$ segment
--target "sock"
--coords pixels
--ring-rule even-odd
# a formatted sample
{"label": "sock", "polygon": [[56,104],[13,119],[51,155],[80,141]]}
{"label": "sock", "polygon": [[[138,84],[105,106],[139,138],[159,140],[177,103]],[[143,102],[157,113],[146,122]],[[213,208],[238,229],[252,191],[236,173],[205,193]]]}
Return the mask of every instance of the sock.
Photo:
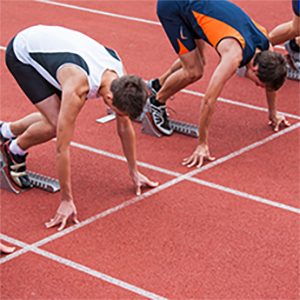
{"label": "sock", "polygon": [[22,155],[22,156],[26,154],[26,151],[22,150],[18,145],[17,143],[17,139],[14,140],[13,139],[9,146],[9,150],[14,154]]}
{"label": "sock", "polygon": [[161,88],[161,86],[158,79],[154,79],[152,82],[153,88],[158,92]]}
{"label": "sock", "polygon": [[151,96],[150,98],[150,102],[154,105],[157,106],[161,106],[165,105],[165,104],[158,101],[157,101],[155,96]]}
{"label": "sock", "polygon": [[291,49],[295,52],[299,53],[300,52],[300,48],[296,42],[296,38],[292,38],[294,39],[290,40],[289,44],[290,44]]}
{"label": "sock", "polygon": [[17,137],[11,132],[10,127],[10,123],[4,123],[1,128],[1,132],[4,137],[8,139],[10,139],[14,137]]}

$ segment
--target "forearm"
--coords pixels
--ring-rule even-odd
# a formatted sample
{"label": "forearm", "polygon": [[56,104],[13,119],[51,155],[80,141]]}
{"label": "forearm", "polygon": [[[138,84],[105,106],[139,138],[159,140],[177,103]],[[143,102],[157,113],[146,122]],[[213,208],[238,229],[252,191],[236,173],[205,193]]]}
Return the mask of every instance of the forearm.
{"label": "forearm", "polygon": [[270,91],[270,92],[266,90],[266,96],[268,107],[268,111],[269,119],[272,120],[276,117],[277,111],[277,92],[275,91]]}
{"label": "forearm", "polygon": [[213,116],[214,110],[214,102],[212,103],[204,98],[202,103],[201,105],[199,123],[199,138],[198,140],[199,144],[203,144],[208,145],[208,133],[210,124]]}
{"label": "forearm", "polygon": [[57,149],[56,158],[56,160],[57,172],[60,185],[61,197],[62,200],[65,200],[69,201],[74,199],[73,198],[71,188],[71,181],[70,160],[69,149],[61,150]]}
{"label": "forearm", "polygon": [[126,158],[130,172],[135,172],[137,171],[136,158],[135,137],[135,133],[130,120],[126,121],[128,122],[124,122],[118,121],[118,134],[120,138],[122,144],[123,152]]}

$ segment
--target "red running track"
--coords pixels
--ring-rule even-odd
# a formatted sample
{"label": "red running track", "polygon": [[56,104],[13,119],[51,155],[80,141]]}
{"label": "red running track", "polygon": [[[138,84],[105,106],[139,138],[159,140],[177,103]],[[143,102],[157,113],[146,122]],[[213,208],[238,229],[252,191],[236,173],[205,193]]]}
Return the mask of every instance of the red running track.
{"label": "red running track", "polygon": [[[72,149],[72,177],[73,191],[81,223],[75,227],[70,221],[66,230],[57,234],[57,228],[46,229],[44,223],[52,217],[59,204],[60,195],[47,193],[36,189],[17,195],[1,190],[1,240],[18,248],[13,254],[1,257],[1,299],[276,299],[299,299],[299,82],[288,80],[279,93],[278,110],[286,114],[292,126],[275,134],[267,124],[266,102],[264,92],[242,77],[234,76],[226,86],[217,105],[210,131],[210,152],[217,160],[196,171],[183,167],[180,162],[194,150],[196,139],[178,134],[158,139],[141,133],[141,124],[134,123],[137,140],[137,154],[141,172],[161,184],[157,189],[145,189],[142,196],[136,198],[116,130],[115,120],[100,126],[95,120],[106,115],[106,107],[101,101],[89,101],[79,116]],[[159,75],[169,67],[176,57],[155,15],[155,1],[71,1],[41,2],[33,1],[1,1],[1,114],[0,119],[6,121],[17,119],[35,110],[19,89],[5,67],[4,50],[9,40],[22,29],[37,24],[59,25],[78,30],[117,50],[129,73],[137,74],[148,80]],[[213,71],[218,62],[218,57],[212,49],[208,49],[208,62],[203,79],[176,95],[175,100],[167,104],[177,111],[177,119],[197,124],[201,100]],[[259,23],[271,31],[276,25],[291,20],[292,12],[290,1],[235,1]],[[56,178],[55,163],[55,141],[30,149],[27,169]]]}

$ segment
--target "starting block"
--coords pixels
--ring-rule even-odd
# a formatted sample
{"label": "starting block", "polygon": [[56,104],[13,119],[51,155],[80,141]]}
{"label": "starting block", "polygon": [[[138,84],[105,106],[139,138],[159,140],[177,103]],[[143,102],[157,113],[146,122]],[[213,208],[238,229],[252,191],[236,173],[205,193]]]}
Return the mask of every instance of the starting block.
{"label": "starting block", "polygon": [[27,190],[33,187],[36,187],[49,192],[54,193],[60,190],[59,181],[52,178],[37,174],[33,172],[28,171],[28,176],[30,180],[31,186],[31,187],[27,189],[21,188],[14,183],[9,174],[8,166],[7,165],[3,157],[2,151],[2,147],[1,146],[0,157],[0,164],[1,168],[0,175],[0,188],[8,191],[11,192],[18,194]]}
{"label": "starting block", "polygon": [[[140,116],[134,120],[133,121],[137,122],[142,123],[142,125],[141,132],[147,134],[154,136],[159,137],[163,136],[163,134],[157,130],[153,122],[150,111],[149,105],[148,101],[145,106],[144,110]],[[170,120],[170,125],[174,132],[180,133],[186,135],[193,137],[198,137],[199,135],[199,130],[197,125],[195,125],[171,119]],[[108,106],[107,111],[108,115],[114,114],[114,111],[110,108]]]}
{"label": "starting block", "polygon": [[288,63],[287,66],[287,77],[288,79],[300,81],[300,73],[299,69],[298,71],[292,69]]}

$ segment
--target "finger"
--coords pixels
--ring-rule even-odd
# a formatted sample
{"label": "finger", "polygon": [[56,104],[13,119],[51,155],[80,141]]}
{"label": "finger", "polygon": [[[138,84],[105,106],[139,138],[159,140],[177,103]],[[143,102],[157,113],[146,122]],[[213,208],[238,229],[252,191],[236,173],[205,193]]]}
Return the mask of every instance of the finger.
{"label": "finger", "polygon": [[55,217],[45,224],[47,228],[53,227],[54,226],[60,223],[60,219],[62,218],[58,215],[55,216]]}
{"label": "finger", "polygon": [[291,126],[291,123],[289,121],[285,120],[284,121],[284,125],[287,127]]}
{"label": "finger", "polygon": [[281,122],[277,122],[274,127],[274,131],[277,132],[278,132],[279,128]]}
{"label": "finger", "polygon": [[141,195],[141,187],[139,184],[136,189],[136,194],[137,196]]}
{"label": "finger", "polygon": [[[189,168],[195,166],[198,160],[198,158],[196,155],[193,159],[193,161],[188,165],[186,166]],[[201,160],[201,155],[200,158]]]}
{"label": "finger", "polygon": [[207,159],[210,161],[214,161],[215,159],[215,157],[208,156]]}
{"label": "finger", "polygon": [[203,156],[201,156],[199,160],[199,164],[198,162],[197,168],[200,168],[202,166],[204,158],[203,160]]}
{"label": "finger", "polygon": [[61,225],[58,229],[58,231],[59,231],[63,230],[66,225],[67,219],[67,217],[63,217],[61,220]]}
{"label": "finger", "polygon": [[77,212],[74,212],[72,215],[73,221],[76,225],[77,223],[78,225],[79,221],[77,217]]}
{"label": "finger", "polygon": [[6,246],[0,243],[0,251],[7,254],[12,253],[16,248],[17,247],[12,247]]}
{"label": "finger", "polygon": [[151,187],[156,187],[160,184],[157,182],[155,182],[148,180],[147,185]]}
{"label": "finger", "polygon": [[183,159],[182,165],[186,165],[190,163],[192,161],[192,157],[187,158]]}

